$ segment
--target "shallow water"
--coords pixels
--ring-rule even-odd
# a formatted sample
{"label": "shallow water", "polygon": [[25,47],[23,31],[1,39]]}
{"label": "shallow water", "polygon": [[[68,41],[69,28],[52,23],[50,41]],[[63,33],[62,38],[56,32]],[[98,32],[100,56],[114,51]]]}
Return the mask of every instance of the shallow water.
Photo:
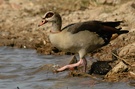
{"label": "shallow water", "polygon": [[129,85],[129,82],[121,82],[115,83],[101,82],[100,79],[90,78],[72,77],[67,77],[68,73],[69,72],[63,72],[56,74],[52,73],[52,71],[43,70],[37,71],[36,70],[40,69],[41,66],[45,64],[60,64],[61,62],[65,63],[65,60],[69,60],[67,59],[71,57],[69,56],[61,56],[45,55],[37,54],[35,50],[27,49],[21,49],[6,47],[0,47],[0,89],[17,89],[18,86],[18,89],[135,89],[135,87]]}

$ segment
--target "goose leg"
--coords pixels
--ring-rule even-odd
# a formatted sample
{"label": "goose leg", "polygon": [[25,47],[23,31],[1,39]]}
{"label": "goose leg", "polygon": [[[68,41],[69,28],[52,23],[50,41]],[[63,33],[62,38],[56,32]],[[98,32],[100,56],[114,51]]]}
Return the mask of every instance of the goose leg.
{"label": "goose leg", "polygon": [[86,72],[87,68],[87,61],[84,57],[83,62],[82,66],[83,64],[83,71]]}
{"label": "goose leg", "polygon": [[60,68],[55,71],[60,72],[65,70],[68,69],[73,69],[75,67],[83,65],[84,67],[84,72],[86,72],[87,62],[85,58],[82,59],[81,59],[76,63],[67,65]]}

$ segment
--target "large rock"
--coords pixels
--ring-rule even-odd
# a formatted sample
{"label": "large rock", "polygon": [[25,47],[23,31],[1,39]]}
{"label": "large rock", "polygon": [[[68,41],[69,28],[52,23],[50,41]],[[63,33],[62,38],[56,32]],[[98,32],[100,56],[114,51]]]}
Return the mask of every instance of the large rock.
{"label": "large rock", "polygon": [[127,64],[131,65],[135,63],[135,42],[131,44],[130,44],[119,49],[119,54],[118,52],[119,57],[123,59]]}

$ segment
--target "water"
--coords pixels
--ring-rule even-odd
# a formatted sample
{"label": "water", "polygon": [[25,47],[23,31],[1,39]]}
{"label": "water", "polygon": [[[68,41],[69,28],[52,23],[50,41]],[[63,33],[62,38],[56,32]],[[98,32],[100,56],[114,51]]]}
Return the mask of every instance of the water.
{"label": "water", "polygon": [[47,64],[62,64],[60,63],[66,64],[66,61],[64,60],[69,60],[67,59],[71,57],[69,56],[60,56],[46,55],[42,55],[35,52],[37,51],[30,49],[21,49],[6,47],[0,47],[0,89],[17,89],[18,86],[18,89],[135,89],[135,87],[129,85],[129,82],[107,83],[109,82],[98,81],[100,80],[98,79],[89,78],[75,77],[67,77],[68,73],[69,72],[63,72],[56,74],[52,73],[52,71],[45,70],[35,71],[39,69],[40,69],[42,65]]}

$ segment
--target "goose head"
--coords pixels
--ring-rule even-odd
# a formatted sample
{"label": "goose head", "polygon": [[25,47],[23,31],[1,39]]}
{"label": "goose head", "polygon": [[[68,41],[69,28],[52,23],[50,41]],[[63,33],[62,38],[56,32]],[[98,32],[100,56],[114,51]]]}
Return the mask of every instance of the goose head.
{"label": "goose head", "polygon": [[52,27],[57,30],[61,30],[62,21],[61,17],[57,12],[49,11],[45,13],[42,19],[42,22],[37,26],[41,26],[45,24],[50,22],[51,24],[52,22]]}

